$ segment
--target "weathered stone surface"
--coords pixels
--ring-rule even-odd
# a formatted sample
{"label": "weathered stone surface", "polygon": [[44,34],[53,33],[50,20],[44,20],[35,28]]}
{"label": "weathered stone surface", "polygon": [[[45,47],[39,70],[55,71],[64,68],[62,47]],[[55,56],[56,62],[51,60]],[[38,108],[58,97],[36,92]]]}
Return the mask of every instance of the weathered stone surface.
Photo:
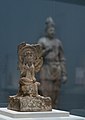
{"label": "weathered stone surface", "polygon": [[55,27],[56,29],[55,24],[52,18],[53,17],[47,17],[46,21],[45,22],[45,32],[44,37],[43,35],[40,39],[39,37],[38,44],[40,44],[42,46],[43,60],[43,64],[41,70],[40,68],[39,76],[40,74],[39,79],[39,80],[41,84],[39,88],[39,91],[42,96],[47,96],[51,97],[52,101],[52,105],[54,109],[55,108],[58,106],[59,97],[61,86],[62,83],[66,83],[67,79],[67,78],[66,61],[64,53],[63,46],[61,40],[60,41],[57,37],[56,39],[55,31],[56,33]]}
{"label": "weathered stone surface", "polygon": [[45,97],[37,95],[39,96],[35,97],[31,97],[27,96],[23,97],[19,96],[21,97],[17,96],[10,96],[9,98],[9,102],[8,109],[15,110],[16,111],[20,111],[27,112],[25,111],[30,112],[45,111],[51,111],[52,110],[51,101],[50,97]]}
{"label": "weathered stone surface", "polygon": [[8,109],[14,110],[16,111],[33,112],[37,111],[35,112],[44,111],[50,111],[52,110],[51,99],[50,97],[44,97],[39,95],[38,92],[38,87],[40,84],[40,83],[36,81],[35,74],[37,72],[40,70],[43,60],[42,57],[42,53],[41,46],[37,44],[33,45],[32,43],[32,45],[24,43],[21,43],[18,47],[18,67],[20,71],[19,88],[18,93],[14,96],[10,96],[9,99]]}

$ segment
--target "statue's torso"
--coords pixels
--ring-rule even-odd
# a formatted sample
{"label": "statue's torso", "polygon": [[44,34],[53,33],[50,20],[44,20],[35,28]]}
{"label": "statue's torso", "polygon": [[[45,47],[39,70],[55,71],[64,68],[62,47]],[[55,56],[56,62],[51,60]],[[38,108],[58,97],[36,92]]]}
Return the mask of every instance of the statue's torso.
{"label": "statue's torso", "polygon": [[40,41],[41,44],[43,45],[44,49],[50,48],[53,49],[49,52],[48,53],[45,57],[47,59],[52,60],[56,61],[54,60],[59,61],[58,54],[59,56],[59,49],[60,43],[59,45],[60,41],[58,39],[54,39],[50,40],[47,38],[42,38]]}
{"label": "statue's torso", "polygon": [[60,48],[59,50],[60,45],[61,45],[59,40],[57,39],[50,40],[47,38],[41,38],[40,43],[43,47],[43,51],[44,50],[48,48],[52,48],[52,50],[48,52],[48,55],[47,53],[45,57],[44,55],[44,62],[41,72],[43,80],[44,79],[50,79],[48,80],[52,79],[51,80],[58,78],[62,77],[61,76],[61,69],[60,65],[59,56]]}

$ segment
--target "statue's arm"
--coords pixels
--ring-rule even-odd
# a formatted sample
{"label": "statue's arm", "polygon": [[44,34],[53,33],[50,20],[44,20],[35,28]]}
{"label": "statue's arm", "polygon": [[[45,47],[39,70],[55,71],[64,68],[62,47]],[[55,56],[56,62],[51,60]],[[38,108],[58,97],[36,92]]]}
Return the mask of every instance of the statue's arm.
{"label": "statue's arm", "polygon": [[40,44],[42,48],[43,52],[42,50],[42,56],[44,57],[50,52],[53,50],[51,47],[47,47],[44,39],[40,39],[38,42],[38,44]]}
{"label": "statue's arm", "polygon": [[59,50],[59,57],[61,68],[63,81],[65,82],[67,79],[67,73],[66,64],[66,60],[64,54],[63,46],[61,42],[60,41]]}

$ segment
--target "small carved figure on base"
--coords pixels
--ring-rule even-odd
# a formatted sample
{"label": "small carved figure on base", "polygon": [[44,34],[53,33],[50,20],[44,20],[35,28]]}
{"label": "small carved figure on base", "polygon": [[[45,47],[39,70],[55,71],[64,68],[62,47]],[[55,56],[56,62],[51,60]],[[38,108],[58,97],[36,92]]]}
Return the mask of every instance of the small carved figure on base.
{"label": "small carved figure on base", "polygon": [[51,99],[50,97],[44,97],[39,95],[38,92],[38,87],[40,84],[40,83],[36,81],[35,74],[36,73],[39,71],[42,65],[43,61],[42,54],[42,50],[40,45],[36,44],[32,44],[32,45],[24,43],[20,43],[22,44],[18,45],[18,67],[20,71],[20,73],[19,88],[18,93],[14,96],[9,96],[9,100],[8,109],[14,110],[17,111],[26,111],[24,112],[29,111],[27,112],[32,111],[30,112],[37,111],[50,111],[52,110]]}

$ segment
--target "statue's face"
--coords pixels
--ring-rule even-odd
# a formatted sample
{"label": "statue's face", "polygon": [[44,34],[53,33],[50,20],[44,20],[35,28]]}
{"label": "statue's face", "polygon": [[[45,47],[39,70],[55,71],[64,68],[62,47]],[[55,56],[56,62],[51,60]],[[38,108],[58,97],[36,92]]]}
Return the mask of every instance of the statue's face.
{"label": "statue's face", "polygon": [[33,57],[34,59],[32,52],[28,51],[27,53],[26,51],[26,55],[25,59],[27,63],[29,62],[33,62]]}
{"label": "statue's face", "polygon": [[54,27],[50,27],[47,29],[47,33],[48,37],[53,38],[55,34],[55,28]]}

